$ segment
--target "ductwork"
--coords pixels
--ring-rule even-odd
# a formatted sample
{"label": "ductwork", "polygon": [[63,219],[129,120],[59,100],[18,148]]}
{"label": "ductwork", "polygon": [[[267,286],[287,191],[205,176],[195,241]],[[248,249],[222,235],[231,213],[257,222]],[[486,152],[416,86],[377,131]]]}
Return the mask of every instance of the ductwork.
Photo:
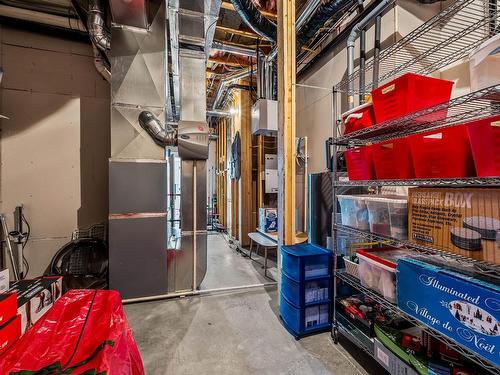
{"label": "ductwork", "polygon": [[102,55],[102,53],[93,45],[94,60],[94,64],[96,69],[107,82],[111,83],[111,71],[110,73],[109,65]]}
{"label": "ductwork", "polygon": [[357,0],[332,0],[319,6],[314,14],[305,25],[301,28],[299,33],[297,34],[296,41],[297,50],[300,51],[300,48],[313,38],[320,28],[324,26],[326,22],[334,17],[333,22],[334,23],[342,17],[345,13]]}
{"label": "ductwork", "polygon": [[212,108],[214,110],[218,109],[218,107],[222,102],[221,100],[227,85],[234,83],[239,80],[247,77],[251,74],[255,74],[258,68],[254,67],[252,68],[248,68],[244,69],[222,79],[220,83],[219,87],[216,93]]}
{"label": "ductwork", "polygon": [[164,128],[160,121],[152,112],[148,111],[142,111],[138,117],[139,123],[143,129],[145,129],[155,142],[157,144],[162,147],[173,146],[177,146],[177,134],[176,130],[171,127],[167,122]]}
{"label": "ductwork", "polygon": [[234,45],[230,45],[216,41],[215,40],[212,44],[212,49],[217,51],[229,53],[242,56],[249,57],[256,57],[257,54],[255,50],[253,49],[243,47]]}
{"label": "ductwork", "polygon": [[87,32],[86,28],[79,19],[75,18],[56,15],[49,14],[33,10],[19,8],[6,5],[0,4],[0,16],[22,20],[60,28],[82,32]]}
{"label": "ductwork", "polygon": [[232,3],[236,11],[248,27],[261,36],[266,39],[274,43],[276,42],[277,38],[277,26],[272,22],[268,19],[263,16],[251,0],[231,0]]}
{"label": "ductwork", "polygon": [[87,26],[89,34],[93,44],[100,50],[107,54],[111,47],[111,37],[110,32],[106,29],[105,25],[105,21],[104,10],[101,0],[89,0],[88,14],[87,19]]}

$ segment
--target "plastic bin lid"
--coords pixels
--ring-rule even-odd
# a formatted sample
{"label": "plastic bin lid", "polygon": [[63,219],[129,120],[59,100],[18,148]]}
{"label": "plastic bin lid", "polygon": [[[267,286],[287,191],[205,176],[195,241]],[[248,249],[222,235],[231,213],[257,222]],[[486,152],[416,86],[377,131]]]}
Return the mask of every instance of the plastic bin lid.
{"label": "plastic bin lid", "polygon": [[373,106],[373,103],[371,102],[367,102],[352,109],[343,113],[341,116],[343,118],[348,116],[351,114],[356,113],[362,110],[371,106]]}
{"label": "plastic bin lid", "polygon": [[412,253],[411,250],[396,248],[390,248],[386,248],[374,249],[365,249],[357,250],[356,253],[362,259],[375,261],[375,262],[392,270],[396,269],[397,260],[401,258],[406,257]]}
{"label": "plastic bin lid", "polygon": [[396,195],[366,195],[364,200],[370,201],[386,203],[393,203],[404,204],[408,202],[408,200],[406,196]]}

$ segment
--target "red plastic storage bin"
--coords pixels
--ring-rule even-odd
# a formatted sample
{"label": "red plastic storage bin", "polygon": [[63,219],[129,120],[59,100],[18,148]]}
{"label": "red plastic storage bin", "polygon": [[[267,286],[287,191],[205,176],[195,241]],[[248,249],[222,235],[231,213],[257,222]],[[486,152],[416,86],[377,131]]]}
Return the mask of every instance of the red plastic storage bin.
{"label": "red plastic storage bin", "polygon": [[366,145],[365,147],[355,148],[345,151],[344,155],[345,157],[349,180],[366,180],[375,179],[375,176],[373,163],[371,147]]}
{"label": "red plastic storage bin", "polygon": [[451,178],[470,177],[475,176],[475,172],[473,160],[466,127],[462,125],[452,127],[419,135],[415,135],[408,138],[410,144],[416,178]]}
{"label": "red plastic storage bin", "polygon": [[387,142],[376,144],[371,146],[376,178],[379,179],[410,179],[415,177],[415,175],[411,153],[410,146],[407,138],[403,138]]}
{"label": "red plastic storage bin", "polygon": [[467,129],[471,145],[474,162],[476,168],[477,176],[484,177],[493,177],[500,176],[500,116],[495,116],[471,122],[467,124]]}
{"label": "red plastic storage bin", "polygon": [[357,107],[349,111],[342,114],[342,120],[345,126],[344,134],[348,134],[355,131],[367,128],[375,124],[375,117],[373,108],[373,104],[370,102]]}
{"label": "red plastic storage bin", "polygon": [[[398,78],[379,87],[371,92],[372,96],[376,122],[378,123],[397,118],[416,111],[450,100],[453,82],[449,81],[415,74],[411,73],[407,73]],[[419,122],[438,120],[445,118],[447,114],[447,110],[438,111],[417,120]]]}

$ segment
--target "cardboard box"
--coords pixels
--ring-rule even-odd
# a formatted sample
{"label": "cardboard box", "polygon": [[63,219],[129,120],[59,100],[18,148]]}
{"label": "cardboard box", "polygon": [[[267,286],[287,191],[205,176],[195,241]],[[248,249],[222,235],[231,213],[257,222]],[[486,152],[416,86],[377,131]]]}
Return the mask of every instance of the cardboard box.
{"label": "cardboard box", "polygon": [[17,300],[16,293],[0,293],[0,326],[1,326],[14,317],[17,313]]}
{"label": "cardboard box", "polygon": [[21,316],[17,315],[5,324],[0,327],[0,354],[4,353],[21,335]]}
{"label": "cardboard box", "polygon": [[22,334],[42,317],[62,295],[62,277],[43,277],[38,279],[28,280],[22,280],[12,283],[10,291],[17,293],[17,309],[18,313],[21,317],[22,330]]}
{"label": "cardboard box", "polygon": [[9,269],[2,269],[4,270],[0,270],[0,293],[6,292],[9,288]]}
{"label": "cardboard box", "polygon": [[388,371],[391,375],[419,375],[412,367],[401,360],[380,342],[379,340],[375,339],[374,342],[374,356],[377,362]]}
{"label": "cardboard box", "polygon": [[277,210],[276,208],[259,208],[259,229],[264,232],[277,232],[278,227]]}
{"label": "cardboard box", "polygon": [[500,189],[478,188],[473,189],[463,188],[414,188],[409,190],[408,210],[409,214],[409,241],[426,246],[433,247],[479,260],[500,264]]}
{"label": "cardboard box", "polygon": [[399,308],[411,316],[482,357],[500,367],[500,286],[495,285],[413,259],[406,258],[398,260],[397,269],[397,300]]}

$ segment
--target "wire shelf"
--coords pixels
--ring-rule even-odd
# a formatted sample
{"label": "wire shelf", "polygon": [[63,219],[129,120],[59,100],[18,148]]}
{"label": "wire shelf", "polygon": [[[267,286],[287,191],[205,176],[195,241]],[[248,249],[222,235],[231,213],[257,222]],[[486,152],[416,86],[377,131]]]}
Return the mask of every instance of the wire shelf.
{"label": "wire shelf", "polygon": [[407,136],[419,133],[441,129],[500,114],[500,85],[495,85],[490,87],[464,95],[443,103],[414,112],[399,118],[383,122],[364,129],[358,130],[343,136],[336,139],[336,143],[340,145],[355,146],[369,144]]}
{"label": "wire shelf", "polygon": [[336,277],[337,277],[374,300],[385,308],[389,310],[394,314],[399,316],[404,319],[421,328],[435,338],[453,349],[472,362],[476,363],[483,368],[494,374],[498,374],[498,367],[488,361],[481,358],[456,342],[448,338],[439,332],[433,329],[412,317],[401,310],[395,305],[386,300],[383,296],[372,290],[363,286],[358,279],[355,278],[343,271],[336,271]]}
{"label": "wire shelf", "polygon": [[441,179],[437,178],[433,179],[419,179],[397,180],[354,180],[350,181],[346,180],[342,180],[334,181],[334,186],[344,186],[348,187],[359,186],[365,187],[374,186],[430,186],[453,187],[470,186],[485,187],[483,186],[495,187],[500,186],[500,177],[472,177],[468,178]]}
{"label": "wire shelf", "polygon": [[333,226],[338,230],[344,233],[354,235],[362,238],[369,242],[376,240],[392,246],[403,247],[413,250],[421,254],[437,256],[440,262],[448,267],[453,269],[461,273],[499,283],[500,281],[500,266],[489,262],[476,260],[463,256],[438,249],[421,245],[407,241],[403,241],[360,230],[339,224]]}
{"label": "wire shelf", "polygon": [[354,92],[369,92],[379,84],[383,83],[399,75],[410,72],[424,75],[429,74],[464,58],[481,43],[498,32],[499,11],[496,6],[496,0],[457,0],[441,12],[379,54],[379,75],[376,81],[372,80],[375,62],[373,58],[366,62],[364,71],[367,84],[363,87],[359,87],[360,69],[356,70],[352,75],[347,77],[338,84],[335,89],[340,92],[347,92],[350,82],[354,83]]}

